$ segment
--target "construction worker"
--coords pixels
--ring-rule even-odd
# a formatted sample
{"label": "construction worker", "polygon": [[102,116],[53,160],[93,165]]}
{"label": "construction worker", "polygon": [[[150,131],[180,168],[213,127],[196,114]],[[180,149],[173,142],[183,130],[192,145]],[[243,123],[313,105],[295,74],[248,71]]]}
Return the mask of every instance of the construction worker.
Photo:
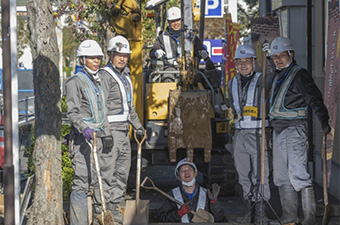
{"label": "construction worker", "polygon": [[[234,117],[235,131],[233,139],[233,153],[236,170],[238,174],[239,182],[243,190],[243,197],[247,207],[248,211],[246,215],[239,218],[240,222],[260,224],[261,218],[261,213],[263,213],[262,224],[267,224],[268,220],[265,213],[266,203],[264,202],[261,209],[261,199],[266,201],[270,200],[269,175],[268,160],[267,143],[265,143],[265,157],[264,164],[261,165],[261,160],[262,116],[262,73],[254,72],[256,57],[254,49],[249,45],[243,44],[236,49],[235,58],[236,65],[238,72],[228,83],[228,93],[230,105]],[[264,166],[264,190],[261,194],[260,182],[261,174],[261,166]],[[268,119],[265,117],[265,124],[268,128]],[[251,213],[251,209],[255,209],[255,214]]]}
{"label": "construction worker", "polygon": [[194,215],[189,211],[193,210],[196,211],[200,208],[211,213],[213,215],[215,222],[227,222],[222,206],[218,200],[218,195],[220,191],[220,187],[216,184],[212,184],[212,190],[208,190],[200,186],[196,182],[197,170],[196,165],[192,162],[190,162],[185,158],[178,162],[175,171],[175,175],[177,179],[181,182],[180,186],[173,189],[169,194],[184,205],[181,206],[170,200],[168,198],[164,199],[163,204],[159,213],[161,222],[175,222],[188,223],[192,221]]}
{"label": "construction worker", "polygon": [[275,224],[295,223],[299,222],[298,215],[298,196],[297,192],[301,191],[302,206],[304,218],[301,223],[304,225],[312,225],[316,224],[316,206],[312,179],[310,175],[307,171],[307,151],[308,147],[307,128],[307,107],[310,106],[313,110],[321,123],[322,129],[325,134],[329,133],[331,129],[328,123],[329,118],[327,109],[324,104],[321,92],[314,82],[312,77],[307,70],[298,65],[294,58],[295,54],[295,50],[293,45],[289,39],[282,37],[277,37],[272,42],[270,48],[270,53],[276,67],[274,74],[270,102],[271,103],[269,115],[273,129],[273,166],[274,184],[278,186],[282,209],[281,223],[277,219],[269,224]]}
{"label": "construction worker", "polygon": [[[172,7],[167,10],[166,17],[168,22],[168,26],[164,32],[158,36],[156,40],[150,53],[150,59],[164,59],[165,66],[172,67],[178,66],[177,59],[181,54],[181,46],[180,44],[182,28],[181,14],[181,10],[177,7]],[[206,66],[207,70],[215,69],[214,65],[209,56],[209,54],[199,39],[195,36],[194,45],[194,56],[200,57],[206,62]]]}
{"label": "construction worker", "polygon": [[131,79],[129,73],[130,71],[127,65],[131,52],[128,40],[122,36],[118,35],[109,40],[107,48],[107,52],[109,60],[106,66],[99,71],[99,75],[102,80],[105,97],[107,104],[107,113],[111,131],[114,138],[114,145],[112,150],[114,154],[111,160],[113,166],[115,167],[110,187],[111,187],[111,199],[107,206],[108,210],[112,211],[115,220],[118,224],[123,222],[123,217],[121,213],[121,208],[125,202],[124,203],[124,198],[131,162],[131,149],[129,135],[130,124],[132,125],[137,135],[143,135],[145,131],[135,111],[133,100],[133,88]]}
{"label": "construction worker", "polygon": [[[111,180],[111,173],[107,171],[107,160],[111,159],[110,152],[104,152],[110,150],[113,144],[113,139],[109,129],[108,122],[105,113],[105,107],[104,96],[100,84],[100,80],[97,73],[99,69],[103,54],[101,47],[95,40],[85,40],[78,46],[77,53],[81,66],[81,70],[67,80],[65,88],[67,103],[67,115],[72,125],[72,129],[69,139],[69,153],[74,171],[74,176],[72,190],[70,197],[70,224],[75,225],[81,225],[88,224],[88,202],[87,198],[91,193],[94,187],[94,204],[101,206],[100,196],[96,174],[94,170],[94,163],[90,146],[88,142],[92,143],[94,132],[98,138],[97,143],[97,148],[100,168],[101,168],[104,190],[108,190],[107,182]],[[107,201],[110,196],[109,191],[104,191],[104,195]]]}

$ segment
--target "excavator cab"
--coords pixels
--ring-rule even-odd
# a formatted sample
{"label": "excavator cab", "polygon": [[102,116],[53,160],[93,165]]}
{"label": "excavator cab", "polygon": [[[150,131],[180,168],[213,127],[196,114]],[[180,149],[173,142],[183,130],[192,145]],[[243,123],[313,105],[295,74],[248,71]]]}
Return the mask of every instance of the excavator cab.
{"label": "excavator cab", "polygon": [[[210,162],[213,145],[213,140],[222,147],[228,142],[229,137],[227,133],[228,121],[224,113],[227,108],[225,103],[225,99],[221,90],[216,71],[200,69],[198,60],[194,58],[194,47],[193,45],[195,37],[193,29],[193,15],[192,2],[188,1],[181,1],[182,22],[181,47],[182,52],[174,65],[167,65],[165,61],[154,59],[150,60],[149,67],[145,75],[146,86],[145,91],[146,100],[145,109],[147,111],[145,120],[148,133],[147,148],[154,149],[161,147],[169,149],[169,158],[171,162],[177,162],[176,153],[177,149],[187,149],[186,156],[190,162],[193,160],[194,149],[204,149],[204,162]],[[219,133],[220,141],[216,140]]]}

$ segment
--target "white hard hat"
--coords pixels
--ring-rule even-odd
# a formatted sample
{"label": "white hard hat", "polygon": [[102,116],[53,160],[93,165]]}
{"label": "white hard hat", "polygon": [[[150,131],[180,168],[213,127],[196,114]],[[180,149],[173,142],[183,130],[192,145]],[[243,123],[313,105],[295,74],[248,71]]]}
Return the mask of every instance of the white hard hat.
{"label": "white hard hat", "polygon": [[177,165],[175,171],[175,175],[178,179],[179,175],[179,170],[181,166],[186,165],[191,165],[189,166],[193,167],[193,168],[196,173],[197,169],[196,165],[192,162],[187,161],[187,158],[185,158],[183,159],[177,163]]}
{"label": "white hard hat", "polygon": [[92,40],[86,40],[82,42],[81,42],[77,50],[77,57],[86,56],[104,56],[104,55],[100,46],[96,41]]}
{"label": "white hard hat", "polygon": [[118,35],[110,39],[108,44],[107,51],[109,52],[111,51],[121,53],[126,53],[131,54],[130,47],[129,43],[127,39],[120,35]]}
{"label": "white hard hat", "polygon": [[280,53],[287,51],[295,51],[295,49],[292,43],[288,38],[281,37],[277,37],[272,41],[270,51],[271,49],[271,55],[277,54]]}
{"label": "white hard hat", "polygon": [[181,18],[181,10],[177,7],[172,7],[168,9],[167,12],[166,16],[168,21],[177,20]]}
{"label": "white hard hat", "polygon": [[252,47],[252,46],[245,44],[241,45],[236,49],[236,51],[234,59],[247,58],[256,58],[255,50]]}

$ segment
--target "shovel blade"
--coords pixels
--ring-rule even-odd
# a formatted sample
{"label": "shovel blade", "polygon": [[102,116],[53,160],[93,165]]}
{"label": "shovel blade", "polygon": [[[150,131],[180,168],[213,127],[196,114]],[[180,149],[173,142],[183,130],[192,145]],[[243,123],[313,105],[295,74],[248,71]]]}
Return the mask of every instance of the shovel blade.
{"label": "shovel blade", "polygon": [[200,208],[199,209],[194,216],[192,220],[193,223],[214,223],[214,218],[212,214]]}
{"label": "shovel blade", "polygon": [[126,207],[124,217],[123,225],[148,225],[149,223],[149,200],[139,200],[138,207],[135,200],[128,200],[126,203]]}
{"label": "shovel blade", "polygon": [[98,215],[97,218],[100,225],[115,225],[114,219],[113,218],[110,212],[107,211],[102,214],[104,215]]}

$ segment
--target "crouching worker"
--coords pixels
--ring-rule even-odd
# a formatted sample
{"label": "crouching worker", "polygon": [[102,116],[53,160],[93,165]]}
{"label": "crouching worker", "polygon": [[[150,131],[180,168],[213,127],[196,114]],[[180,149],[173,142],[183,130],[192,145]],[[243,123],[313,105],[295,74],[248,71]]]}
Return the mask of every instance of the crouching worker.
{"label": "crouching worker", "polygon": [[218,195],[221,188],[216,184],[212,184],[212,190],[208,190],[196,184],[197,169],[195,164],[192,162],[190,162],[185,158],[178,163],[175,170],[175,176],[180,180],[181,184],[180,186],[173,189],[169,194],[184,205],[181,206],[179,205],[169,199],[164,199],[162,207],[160,211],[160,220],[163,222],[173,222],[190,223],[194,216],[190,211],[192,210],[196,211],[200,208],[211,213],[214,217],[215,222],[228,222],[224,214],[224,211],[222,206],[218,200]]}

